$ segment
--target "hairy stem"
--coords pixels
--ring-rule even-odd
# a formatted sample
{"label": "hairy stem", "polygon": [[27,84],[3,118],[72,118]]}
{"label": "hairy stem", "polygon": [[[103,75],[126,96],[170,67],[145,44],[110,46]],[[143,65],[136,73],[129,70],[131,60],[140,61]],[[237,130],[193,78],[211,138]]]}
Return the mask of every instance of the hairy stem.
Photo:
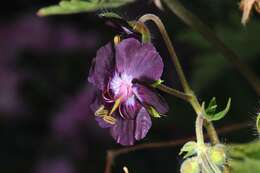
{"label": "hairy stem", "polygon": [[201,147],[205,145],[204,141],[203,130],[203,122],[204,118],[200,115],[198,115],[196,119],[195,130],[196,128],[196,137],[198,146]]}
{"label": "hairy stem", "polygon": [[205,24],[196,16],[188,10],[177,0],[164,0],[164,1],[172,12],[177,16],[185,23],[189,26],[197,31],[210,43],[220,52],[222,53],[224,57],[228,59],[235,68],[248,82],[254,90],[259,97],[260,95],[260,80],[257,76],[247,65],[243,63],[235,52],[227,47],[214,33],[209,27]]}

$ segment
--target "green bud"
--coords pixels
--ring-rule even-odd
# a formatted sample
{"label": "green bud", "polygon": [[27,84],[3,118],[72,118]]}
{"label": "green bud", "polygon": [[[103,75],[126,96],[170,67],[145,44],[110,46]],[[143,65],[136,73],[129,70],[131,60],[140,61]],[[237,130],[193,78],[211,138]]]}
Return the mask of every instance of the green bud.
{"label": "green bud", "polygon": [[180,170],[181,173],[200,173],[200,168],[197,157],[191,157],[193,158],[186,159],[182,164]]}
{"label": "green bud", "polygon": [[160,79],[158,80],[157,80],[152,84],[150,85],[154,88],[156,88],[164,82],[164,81]]}
{"label": "green bud", "polygon": [[147,109],[148,113],[153,117],[156,118],[161,118],[161,116],[159,112],[152,106],[148,106]]}
{"label": "green bud", "polygon": [[260,114],[259,112],[256,120],[256,125],[257,131],[260,135]]}
{"label": "green bud", "polygon": [[226,160],[226,154],[225,150],[224,145],[218,144],[210,148],[209,149],[209,156],[212,162],[218,166],[221,166],[225,164]]}

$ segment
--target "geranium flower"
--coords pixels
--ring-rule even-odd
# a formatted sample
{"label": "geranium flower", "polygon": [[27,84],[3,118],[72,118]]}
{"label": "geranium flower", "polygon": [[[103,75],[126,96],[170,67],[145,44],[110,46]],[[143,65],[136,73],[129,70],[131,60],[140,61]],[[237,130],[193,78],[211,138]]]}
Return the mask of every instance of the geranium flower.
{"label": "geranium flower", "polygon": [[152,44],[148,43],[142,43],[133,38],[128,38],[115,45],[109,43],[97,51],[96,57],[93,61],[88,80],[91,83],[101,91],[99,96],[91,106],[96,115],[96,119],[102,128],[110,128],[111,135],[116,141],[122,145],[133,145],[136,140],[140,140],[144,138],[152,125],[151,119],[149,113],[151,109],[155,110],[161,114],[165,114],[168,110],[168,106],[166,102],[149,87],[145,85],[160,79],[163,71],[163,64],[162,59]]}

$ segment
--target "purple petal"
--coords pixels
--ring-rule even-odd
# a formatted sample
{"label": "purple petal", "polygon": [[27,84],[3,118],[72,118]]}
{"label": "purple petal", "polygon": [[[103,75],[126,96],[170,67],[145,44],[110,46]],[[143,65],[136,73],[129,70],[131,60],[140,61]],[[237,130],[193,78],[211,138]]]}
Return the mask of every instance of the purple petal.
{"label": "purple petal", "polygon": [[123,119],[120,117],[118,117],[117,120],[116,124],[110,129],[110,132],[112,136],[116,141],[118,143],[125,146],[133,145],[135,141],[134,137],[135,125],[135,120],[131,120]]}
{"label": "purple petal", "polygon": [[153,106],[159,113],[163,114],[167,113],[169,108],[167,103],[166,102],[162,97],[146,87],[142,85],[135,83],[133,89],[134,87],[134,92],[136,96],[140,101],[141,102],[148,105]]}
{"label": "purple petal", "polygon": [[141,108],[141,106],[137,99],[133,96],[134,97],[130,98],[120,106],[120,110],[119,110],[122,117],[126,119],[135,119],[137,115]]}
{"label": "purple petal", "polygon": [[95,119],[98,123],[98,125],[102,128],[109,128],[115,126],[113,124],[107,123],[107,122],[102,119],[104,118],[99,117],[95,117]]}
{"label": "purple petal", "polygon": [[150,116],[144,107],[142,107],[142,108],[139,112],[136,118],[136,123],[135,134],[135,138],[136,140],[140,140],[144,138],[148,132],[152,125],[151,119]]}
{"label": "purple petal", "polygon": [[161,76],[163,71],[163,64],[162,59],[152,44],[145,43],[143,44],[141,43],[137,40],[133,38],[123,40],[117,47],[116,45],[116,67],[118,72],[121,73],[125,73],[131,76],[136,79],[145,80],[156,80],[160,79]]}
{"label": "purple petal", "polygon": [[109,79],[109,77],[114,70],[114,57],[113,48],[111,43],[109,43],[104,46],[100,48],[97,52],[96,58],[94,58],[92,64],[89,74],[88,81],[93,84],[97,87],[103,91]]}

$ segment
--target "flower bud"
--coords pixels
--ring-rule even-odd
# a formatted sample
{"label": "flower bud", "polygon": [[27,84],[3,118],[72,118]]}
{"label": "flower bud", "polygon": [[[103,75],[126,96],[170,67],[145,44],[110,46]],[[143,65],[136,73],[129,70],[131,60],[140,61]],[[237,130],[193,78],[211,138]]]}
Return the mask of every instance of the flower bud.
{"label": "flower bud", "polygon": [[218,144],[215,146],[210,148],[209,151],[209,156],[212,162],[218,166],[221,166],[225,164],[226,160],[226,155],[224,145]]}
{"label": "flower bud", "polygon": [[188,159],[187,159],[182,163],[180,171],[182,173],[200,173],[200,167],[198,162],[197,157],[193,157]]}

